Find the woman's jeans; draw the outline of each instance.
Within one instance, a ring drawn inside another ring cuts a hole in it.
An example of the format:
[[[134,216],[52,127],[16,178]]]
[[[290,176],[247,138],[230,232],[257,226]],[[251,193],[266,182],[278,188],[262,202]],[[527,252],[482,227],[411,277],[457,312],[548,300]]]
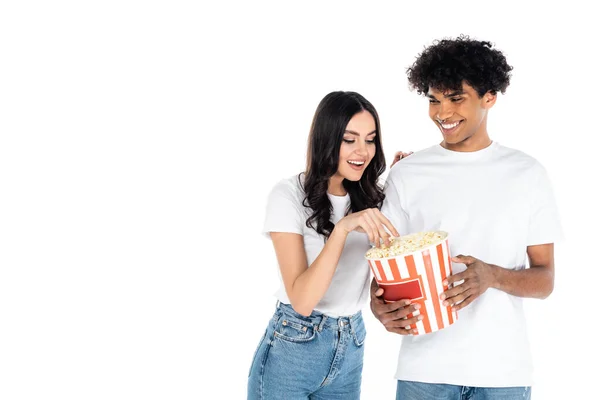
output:
[[[296,313],[289,304],[278,303],[276,311],[260,341],[251,365],[248,382],[248,400],[263,399],[289,400],[312,399],[341,399],[348,400],[359,399],[360,395],[364,349],[363,345],[366,334],[365,326],[360,312],[348,317],[331,318],[314,310],[308,318]]]

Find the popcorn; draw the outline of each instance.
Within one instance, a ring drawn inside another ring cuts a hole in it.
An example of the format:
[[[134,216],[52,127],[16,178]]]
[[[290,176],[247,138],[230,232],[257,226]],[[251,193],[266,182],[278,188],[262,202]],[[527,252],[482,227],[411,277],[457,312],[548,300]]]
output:
[[[420,309],[413,312],[411,316],[419,316],[423,318],[410,326],[413,334],[421,335],[435,332],[453,324],[458,319],[458,313],[452,310],[452,306],[443,304],[440,295],[449,288],[444,282],[452,273],[451,255],[449,245],[449,233],[442,231],[428,231],[414,233],[391,239],[390,247],[382,248],[374,247],[367,252],[365,256],[370,269],[379,287],[383,289],[383,300],[387,303],[409,298],[413,304],[420,304]]]
[[[376,247],[371,248],[365,255],[367,259],[374,259],[392,257],[415,252],[423,249],[439,242],[447,238],[447,232],[441,231],[430,231],[426,232],[420,232],[389,239],[391,243],[389,247],[384,247],[380,248]]]

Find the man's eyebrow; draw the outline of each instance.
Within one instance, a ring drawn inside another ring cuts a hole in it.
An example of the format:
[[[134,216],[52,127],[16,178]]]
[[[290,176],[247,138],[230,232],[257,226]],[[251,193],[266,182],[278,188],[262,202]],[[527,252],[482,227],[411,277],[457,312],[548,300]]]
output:
[[[360,136],[360,134],[354,131],[346,129],[344,133],[348,133],[356,136]],[[373,131],[367,134],[367,136],[371,135],[376,133],[376,130]]]
[[[444,95],[445,98],[449,98],[452,97],[466,94],[467,93],[463,90],[458,90],[445,94]],[[437,100],[436,97],[430,94],[427,94],[427,97],[431,99]]]
[[[455,91],[454,91],[444,95],[445,98],[448,98],[456,96],[465,94],[465,91],[463,90],[457,90]]]

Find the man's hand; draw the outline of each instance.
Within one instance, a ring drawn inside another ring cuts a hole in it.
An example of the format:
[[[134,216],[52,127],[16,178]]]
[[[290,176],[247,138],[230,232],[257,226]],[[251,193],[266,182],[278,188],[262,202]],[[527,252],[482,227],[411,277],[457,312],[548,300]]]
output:
[[[488,289],[493,283],[495,278],[493,273],[494,267],[480,260],[470,256],[459,255],[452,258],[453,262],[466,264],[467,269],[461,273],[449,275],[443,285],[451,285],[457,282],[465,280],[462,283],[457,285],[441,294],[440,298],[446,306],[451,305],[453,311],[457,311],[467,306]]]
[[[416,334],[419,332],[415,329],[411,331],[410,326],[423,318],[422,314],[416,317],[407,318],[407,316],[420,308],[420,304],[411,304],[411,300],[401,300],[391,303],[386,303],[381,296],[383,295],[383,289],[379,288],[374,278],[371,284],[371,309],[374,315],[385,327],[387,331],[404,335]]]

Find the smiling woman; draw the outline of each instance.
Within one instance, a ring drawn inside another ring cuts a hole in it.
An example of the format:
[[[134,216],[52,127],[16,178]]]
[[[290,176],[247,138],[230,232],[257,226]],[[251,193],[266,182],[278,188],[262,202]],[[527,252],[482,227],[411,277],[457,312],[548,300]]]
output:
[[[377,125],[373,116],[369,111],[363,111],[354,115],[345,129],[339,156],[338,170],[329,184],[329,193],[343,195],[345,191],[342,184],[345,177],[351,182],[359,181],[365,168],[369,165],[376,152],[376,145],[379,139],[376,140],[377,130]],[[380,157],[383,157],[382,151],[379,152]]]
[[[307,399],[312,397],[360,399],[363,358],[366,331],[360,310],[365,306],[369,295],[369,268],[363,256],[372,243],[389,243],[390,234],[397,236],[398,232],[378,210],[385,196],[378,180],[386,168],[381,142],[379,118],[372,104],[356,92],[332,92],[323,98],[316,111],[310,132],[305,173],[280,181],[269,195],[264,232],[272,240],[280,270],[282,283],[277,294],[277,308],[260,341],[251,365],[248,383],[248,399]],[[398,312],[403,317],[414,311],[411,305]],[[406,319],[406,325],[414,323],[415,319]]]

